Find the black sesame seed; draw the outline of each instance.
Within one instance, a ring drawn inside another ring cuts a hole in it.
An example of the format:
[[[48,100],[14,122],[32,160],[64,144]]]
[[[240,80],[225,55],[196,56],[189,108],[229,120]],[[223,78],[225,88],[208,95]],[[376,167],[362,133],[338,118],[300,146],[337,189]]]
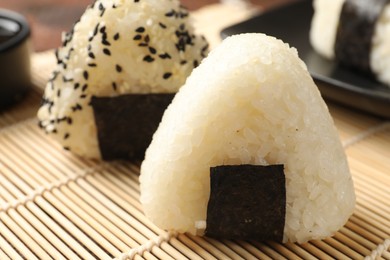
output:
[[[167,53],[163,53],[165,54],[161,54],[158,56],[162,59],[171,59],[171,56]]]
[[[67,119],[67,123],[70,125],[72,125],[73,121],[72,118],[68,117]]]
[[[117,89],[117,85],[114,81],[112,84],[112,86],[115,92]]]
[[[208,50],[209,46],[207,43],[201,50],[201,52],[206,52]]]
[[[104,34],[106,31],[106,26],[102,26],[104,27],[101,27],[99,31],[101,31],[99,32]]]
[[[88,71],[84,71],[83,74],[84,79],[87,80],[88,80],[89,76],[89,75]]]
[[[109,49],[105,48],[103,49],[103,53],[109,56],[111,55],[111,53]]]
[[[183,60],[179,63],[182,65],[188,64],[187,63],[187,61],[185,60]]]
[[[113,38],[115,41],[119,39],[120,37],[119,33],[116,33]]]
[[[138,46],[142,47],[146,47],[149,45],[146,43],[141,43],[139,44],[138,45]]]
[[[174,11],[176,10],[172,10],[164,15],[167,17],[171,17],[174,16],[176,12]]]
[[[82,99],[84,99],[88,96],[84,94],[80,95],[81,100]]]
[[[196,60],[194,60],[193,64],[194,68],[198,66],[199,64],[200,63]]]
[[[82,88],[82,92],[85,92],[87,90],[88,86],[88,84],[84,84]]]
[[[66,121],[66,117],[61,117],[63,118],[57,118],[57,123],[59,123],[63,121]]]
[[[138,27],[135,31],[139,33],[141,33],[145,32],[145,28],[143,27]]]
[[[140,1],[138,0],[134,0],[135,3],[138,3]]]
[[[165,73],[163,76],[164,79],[169,79],[172,75],[172,73]]]
[[[168,28],[167,27],[166,25],[160,22],[159,23],[160,27],[164,29]]]
[[[78,110],[82,110],[82,106],[81,105],[77,103],[75,106],[71,107],[73,112],[77,111]]]
[[[93,32],[93,36],[96,36],[97,35],[100,24],[98,23],[95,27]]]
[[[175,44],[176,49],[180,52],[180,51],[184,51],[184,48],[182,44]]]
[[[90,58],[95,59],[95,55],[91,52],[89,52],[88,55]]]
[[[149,43],[150,42],[150,38],[149,35],[146,35],[144,40],[145,40],[146,43]]]
[[[61,90],[59,88],[57,92],[57,97],[60,97],[61,95]]]
[[[70,135],[69,133],[65,133],[64,138],[64,140],[68,139]]]
[[[48,103],[48,99],[44,96],[46,95],[44,95],[41,100],[41,106],[43,106],[47,104]]]
[[[141,40],[142,38],[142,36],[138,34],[139,35],[134,36],[133,40]]]
[[[105,12],[106,9],[105,8],[101,2],[99,5],[99,10],[101,11],[100,16],[103,16]]]
[[[68,53],[65,57],[65,59],[69,60],[71,56],[71,54],[74,50],[73,46],[72,48],[69,49]]]
[[[148,55],[146,56],[145,56],[143,60],[147,62],[149,62],[149,63],[154,61],[154,58],[149,55]]]
[[[88,63],[88,66],[91,67],[97,67],[97,64],[95,63]]]
[[[60,73],[59,71],[54,71],[52,74],[50,79],[48,80],[50,81],[54,81]]]
[[[182,12],[178,15],[180,15],[180,18],[187,18],[185,17],[189,16],[189,13],[187,12]]]
[[[79,83],[75,83],[74,88],[75,90],[79,88],[80,84]]]
[[[122,67],[121,66],[117,64],[116,66],[116,70],[118,73],[122,72]]]
[[[103,45],[107,46],[111,46],[110,42],[109,42],[105,39],[103,39],[102,42]]]
[[[64,146],[63,149],[69,151],[70,151],[70,147]]]
[[[155,48],[151,47],[149,47],[149,50],[151,54],[156,54],[157,52]]]

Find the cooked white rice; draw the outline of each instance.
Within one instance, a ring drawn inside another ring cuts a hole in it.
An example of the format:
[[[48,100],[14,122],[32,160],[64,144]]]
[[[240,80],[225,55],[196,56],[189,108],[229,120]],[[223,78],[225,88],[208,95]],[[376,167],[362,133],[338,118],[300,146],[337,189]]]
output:
[[[96,158],[100,157],[92,108],[88,105],[92,96],[113,96],[129,93],[172,93],[176,92],[193,69],[207,53],[207,43],[203,37],[196,36],[190,20],[188,11],[183,8],[178,0],[144,0],[140,1],[126,0],[99,0],[87,9],[72,31],[64,35],[63,40],[64,44],[58,51],[58,59],[59,63],[46,87],[44,95],[44,103],[38,113],[41,127],[56,139],[66,148],[79,155]]]
[[[340,14],[345,0],[314,0],[313,4],[315,12],[312,21],[310,33],[310,40],[313,47],[319,54],[329,59],[335,59],[335,53],[334,49]],[[372,40],[372,47],[370,55],[370,66],[377,79],[390,87],[390,8],[390,4],[387,4],[380,17],[375,27],[374,36]]]
[[[353,185],[345,155],[330,114],[304,64],[297,56],[297,51],[277,39],[260,34],[244,34],[228,38],[205,59],[199,67],[195,69],[166,111],[141,166],[141,200],[145,213],[155,224],[164,229],[196,234],[198,224],[205,221],[210,189],[209,175],[211,166],[249,164],[262,165],[285,164],[287,201],[284,240],[303,242],[312,239],[324,238],[331,235],[343,226],[353,211],[355,200]]]

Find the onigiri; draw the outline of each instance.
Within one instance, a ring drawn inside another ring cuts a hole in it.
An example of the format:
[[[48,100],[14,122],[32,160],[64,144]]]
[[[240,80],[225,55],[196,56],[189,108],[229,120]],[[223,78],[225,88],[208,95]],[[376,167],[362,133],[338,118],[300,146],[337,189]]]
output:
[[[242,34],[227,38],[194,70],[167,109],[148,149],[141,167],[140,184],[142,206],[147,217],[162,229],[195,234],[208,234],[210,210],[216,204],[224,202],[225,210],[232,200],[238,199],[238,204],[251,200],[253,206],[262,199],[268,200],[268,207],[276,202],[275,195],[280,195],[277,203],[281,202],[282,240],[301,243],[313,239],[321,239],[332,235],[344,225],[354,210],[355,198],[353,183],[344,151],[328,109],[305,65],[299,58],[296,50],[279,40],[263,34]],[[257,216],[239,219],[240,214],[234,217],[236,222],[221,228],[230,229],[232,236],[223,238],[237,238],[238,229],[242,226],[247,230],[254,224],[259,225],[257,217],[266,214],[263,210],[251,212]],[[263,182],[275,183],[280,189],[266,193],[265,199],[254,194],[251,198],[243,199],[241,195],[249,186],[253,191],[267,189]],[[213,188],[217,188],[223,197],[214,201]],[[237,183],[241,178],[246,180],[244,186]],[[233,217],[229,214],[225,214],[219,220]],[[231,179],[231,183],[224,182],[226,178]],[[212,178],[217,178],[216,183],[211,182]]]
[[[97,131],[91,102],[94,97],[102,97],[109,98],[129,94],[145,94],[176,93],[189,74],[208,53],[208,45],[204,37],[196,34],[189,17],[189,12],[182,6],[178,0],[144,0],[140,1],[122,0],[98,0],[91,4],[71,31],[63,35],[63,45],[56,51],[57,66],[47,84],[43,98],[43,103],[38,112],[39,124],[44,131],[58,141],[65,149],[70,150],[76,154],[92,158],[101,158]],[[129,122],[130,126],[118,126],[124,128],[131,127],[132,117],[130,115],[122,120]],[[115,133],[115,128],[110,131]]]

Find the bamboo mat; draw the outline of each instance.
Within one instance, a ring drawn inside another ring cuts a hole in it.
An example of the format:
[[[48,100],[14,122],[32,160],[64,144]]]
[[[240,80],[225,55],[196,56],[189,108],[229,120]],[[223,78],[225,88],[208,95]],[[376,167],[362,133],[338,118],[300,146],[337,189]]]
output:
[[[139,200],[139,166],[130,163],[122,162],[105,163],[98,161],[82,159],[62,150],[60,146],[45,136],[37,126],[36,111],[39,106],[42,90],[54,63],[53,52],[33,54],[33,80],[36,87],[22,103],[0,114],[0,259],[301,259],[386,259],[390,259],[390,122],[354,111],[328,102],[328,104],[348,157],[357,195],[357,204],[354,214],[343,228],[333,236],[322,241],[313,241],[300,245],[291,243],[283,244],[210,239],[160,230],[147,220],[143,214]]]

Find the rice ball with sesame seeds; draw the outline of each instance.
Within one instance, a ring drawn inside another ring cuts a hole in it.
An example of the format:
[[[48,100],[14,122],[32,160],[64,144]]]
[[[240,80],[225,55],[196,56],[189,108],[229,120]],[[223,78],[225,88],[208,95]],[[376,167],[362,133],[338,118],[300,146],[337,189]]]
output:
[[[63,35],[63,44],[56,52],[57,66],[47,84],[43,98],[43,103],[38,112],[39,124],[42,129],[61,143],[63,147],[79,155],[96,159],[101,157],[97,138],[97,134],[91,102],[92,97],[112,97],[132,93],[144,94],[155,93],[175,93],[183,84],[188,76],[207,54],[208,50],[208,45],[204,37],[196,35],[190,21],[188,11],[182,6],[178,0],[98,0],[86,9],[80,20],[76,23],[71,31]]]

